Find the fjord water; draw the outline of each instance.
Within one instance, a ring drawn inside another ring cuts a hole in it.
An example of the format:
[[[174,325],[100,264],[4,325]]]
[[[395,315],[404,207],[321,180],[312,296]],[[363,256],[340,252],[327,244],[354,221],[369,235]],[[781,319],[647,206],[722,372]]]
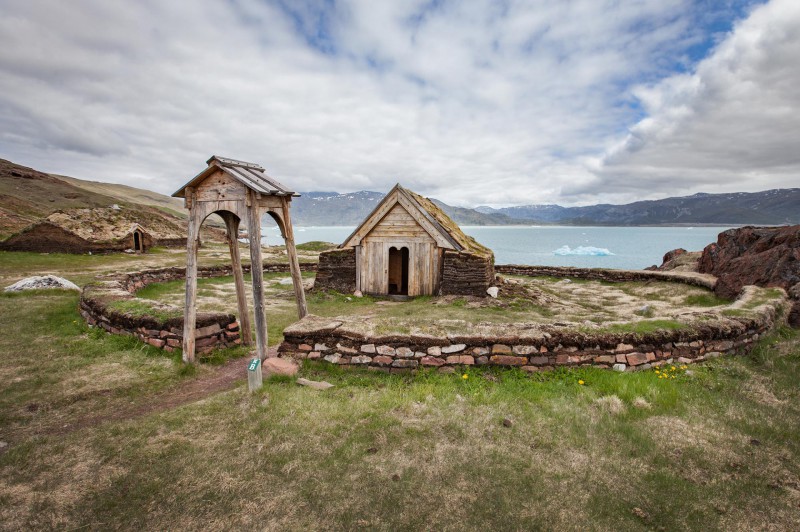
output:
[[[519,264],[588,267],[626,269],[641,269],[654,264],[659,265],[666,251],[681,247],[689,251],[698,251],[716,240],[718,234],[730,227],[586,227],[564,226],[462,226],[463,231],[494,251],[496,264]],[[295,227],[295,237],[297,243],[319,240],[337,243],[343,242],[356,227],[350,226],[333,226],[329,227]],[[283,244],[277,227],[263,227],[266,243],[270,245]]]

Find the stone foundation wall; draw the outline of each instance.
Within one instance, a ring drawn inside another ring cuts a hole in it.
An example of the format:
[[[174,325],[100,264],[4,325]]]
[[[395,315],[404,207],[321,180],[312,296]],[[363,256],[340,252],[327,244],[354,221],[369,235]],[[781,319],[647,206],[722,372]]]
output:
[[[547,266],[511,265],[497,265],[494,270],[498,273],[515,275],[555,277],[617,282],[635,282],[658,281],[677,282],[701,287],[713,290],[716,284],[716,280],[713,276],[697,274],[689,272],[668,272],[641,270],[621,270]]]
[[[699,362],[722,355],[748,351],[759,338],[777,325],[785,323],[790,307],[787,298],[776,298],[751,310],[745,315],[728,316],[708,312],[682,329],[657,331],[649,334],[629,333],[588,333],[555,325],[534,326],[537,330],[492,337],[453,334],[443,337],[410,334],[366,337],[334,319],[309,316],[284,330],[284,341],[278,350],[282,355],[302,359],[319,359],[342,366],[366,367],[384,372],[405,372],[427,367],[450,373],[462,365],[517,367],[528,372],[549,370],[559,367],[592,366],[623,371],[634,371],[674,363],[685,364]],[[753,300],[742,299],[737,303],[748,303]]]
[[[356,269],[355,248],[346,248],[325,251],[319,254],[319,262],[314,286],[316,288],[334,290],[343,293],[353,293],[356,289]]]
[[[486,290],[494,283],[495,271],[493,256],[484,257],[468,253],[460,253],[452,251],[444,251],[443,258],[442,277],[440,291],[441,295],[470,295],[483,297],[487,295]]]
[[[118,311],[110,307],[112,302],[136,299],[134,292],[150,284],[175,280],[185,279],[185,268],[172,267],[122,274],[110,280],[89,284],[83,288],[80,300],[80,312],[89,325],[100,327],[112,334],[135,336],[144,342],[170,352],[182,347],[183,321],[182,310],[164,306],[162,310],[180,314],[173,318],[162,319],[151,316],[137,316]],[[241,343],[239,326],[234,315],[222,313],[198,313],[195,331],[196,349],[199,354],[205,354],[217,348],[232,347]],[[198,278],[218,277],[232,275],[232,267],[228,265],[198,268]],[[289,272],[289,264],[264,264],[264,273]],[[300,271],[314,271],[316,264],[300,263]],[[245,265],[242,270],[250,272],[250,265]]]

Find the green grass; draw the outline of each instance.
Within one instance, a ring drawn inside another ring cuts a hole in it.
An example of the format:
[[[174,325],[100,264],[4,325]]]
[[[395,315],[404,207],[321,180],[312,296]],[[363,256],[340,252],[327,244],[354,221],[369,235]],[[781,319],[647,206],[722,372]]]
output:
[[[702,294],[692,294],[685,297],[685,304],[688,306],[715,307],[730,304],[729,300],[719,297],[712,293],[706,293]]]
[[[620,324],[612,324],[606,327],[609,332],[647,334],[662,330],[679,330],[687,327],[687,325],[674,320],[642,320],[642,321]]]
[[[132,419],[110,420],[79,428],[82,421],[152,404],[158,395],[212,375],[210,364],[183,367],[177,353],[169,354],[126,337],[88,328],[77,313],[77,294],[60,290],[0,296],[0,440],[9,444],[0,454],[0,529],[190,529],[345,530],[366,528],[384,530],[794,530],[800,519],[797,494],[800,468],[800,332],[785,327],[762,339],[749,356],[724,357],[677,372],[676,379],[659,379],[655,371],[622,373],[586,367],[528,375],[515,369],[468,368],[451,375],[431,371],[396,375],[304,362],[300,375],[336,385],[323,393],[303,387],[286,378],[266,378],[264,388],[250,395],[244,385],[190,404]],[[313,292],[308,303],[332,310],[384,307],[401,316],[414,306],[378,304],[381,300]],[[281,312],[267,311],[271,335],[294,302],[284,298]],[[676,325],[652,320],[639,323],[666,328]],[[213,363],[247,350],[216,354]],[[216,279],[200,282],[211,290]],[[452,312],[469,312],[466,303]]]
[[[158,320],[163,321],[183,316],[183,309],[175,308],[157,308],[150,304],[147,300],[137,299],[130,300],[121,300],[110,302],[108,308],[115,311],[134,317],[150,316]]]
[[[296,247],[298,250],[307,251],[315,251],[319,252],[328,250],[337,247],[337,245],[329,242],[319,241],[312,241],[300,244],[297,244]]]

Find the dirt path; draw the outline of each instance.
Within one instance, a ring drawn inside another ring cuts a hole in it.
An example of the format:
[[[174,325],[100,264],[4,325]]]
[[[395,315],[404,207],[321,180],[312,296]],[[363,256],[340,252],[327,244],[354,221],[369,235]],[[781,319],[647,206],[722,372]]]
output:
[[[173,409],[183,405],[199,401],[217,393],[232,389],[239,382],[246,379],[246,369],[251,358],[246,357],[230,360],[210,373],[201,377],[183,382],[164,391],[146,398],[148,402],[120,407],[112,413],[95,416],[85,417],[67,425],[46,429],[39,434],[47,435],[61,435],[71,433],[85,428],[97,426],[104,423],[133,419]],[[267,357],[277,356],[277,348],[269,348]]]

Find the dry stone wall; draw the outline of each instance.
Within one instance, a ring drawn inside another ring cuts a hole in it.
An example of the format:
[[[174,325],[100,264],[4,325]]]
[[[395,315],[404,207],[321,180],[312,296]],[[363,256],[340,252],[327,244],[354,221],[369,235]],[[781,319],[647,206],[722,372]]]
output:
[[[284,330],[284,341],[278,350],[282,355],[311,360],[318,359],[342,366],[364,367],[385,372],[406,372],[428,367],[449,373],[464,365],[517,367],[530,373],[562,367],[592,366],[620,371],[635,371],[673,363],[688,364],[738,352],[745,352],[764,334],[777,325],[785,322],[790,307],[786,298],[776,298],[768,301],[745,313],[729,316],[712,312],[704,313],[702,318],[679,330],[660,330],[649,334],[584,332],[554,324],[535,327],[535,331],[491,337],[466,334],[451,334],[444,337],[411,334],[367,337],[347,327],[344,322],[310,315]],[[497,271],[523,275],[543,275],[615,281],[643,281],[655,279],[682,282],[713,288],[713,277],[673,273],[520,266],[499,266]],[[739,300],[740,309],[747,301]]]
[[[668,272],[641,270],[619,270],[550,266],[508,265],[496,265],[495,272],[504,274],[545,277],[568,278],[603,281],[620,282],[671,281],[702,287],[713,290],[716,284],[716,278],[710,275],[705,275],[688,272]]]
[[[118,301],[131,301],[136,299],[134,292],[152,283],[185,279],[185,268],[172,267],[122,274],[112,279],[89,284],[83,288],[80,300],[80,312],[89,325],[100,327],[110,333],[133,336],[148,344],[171,352],[181,347],[183,335],[183,322],[182,309],[164,308],[158,315],[170,310],[176,316],[171,318],[161,318],[154,315],[135,315],[117,310],[111,304]],[[234,315],[223,313],[198,313],[195,332],[197,353],[205,354],[216,348],[231,347],[241,343],[239,326]],[[228,266],[198,267],[198,277],[205,278],[232,275],[232,267]],[[289,272],[289,264],[264,264],[265,273]],[[300,271],[314,271],[316,263],[300,263]],[[249,265],[244,265],[243,270],[250,271]]]

